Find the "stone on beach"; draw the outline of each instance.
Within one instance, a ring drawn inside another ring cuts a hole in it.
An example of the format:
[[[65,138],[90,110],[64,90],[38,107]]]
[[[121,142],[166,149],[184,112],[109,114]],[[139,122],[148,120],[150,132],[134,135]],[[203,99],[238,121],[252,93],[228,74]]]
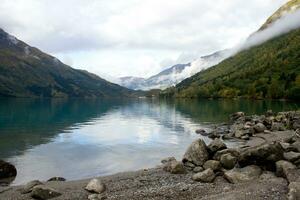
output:
[[[291,151],[289,152],[284,153],[284,158],[289,161],[292,162],[296,161],[300,159],[300,153]]]
[[[235,168],[224,173],[224,177],[231,183],[236,183],[250,181],[257,178],[261,175],[262,171],[259,167],[254,165],[250,165],[243,168]]]
[[[33,189],[35,186],[39,185],[43,185],[43,183],[38,180],[35,180],[28,182],[21,190],[20,192],[23,194],[30,193]]]
[[[0,160],[0,179],[14,177],[17,175],[17,171],[14,165],[11,164],[2,160]]]
[[[284,151],[282,147],[279,142],[275,142],[271,143],[263,144],[262,145],[251,147],[244,149],[240,152],[239,161],[238,161],[241,166],[245,166],[253,164],[256,165],[262,165],[272,167],[274,167],[276,161],[282,160]]]
[[[204,169],[212,169],[214,171],[220,170],[221,169],[221,165],[219,161],[213,160],[209,160],[205,162],[203,166]]]
[[[90,181],[85,188],[88,191],[94,193],[98,193],[98,194],[102,193],[106,190],[106,186],[105,184],[100,181],[102,180],[97,179],[94,179],[90,180]]]
[[[227,154],[223,154],[220,159],[221,164],[224,168],[229,169],[235,168],[233,167],[236,165],[237,161],[237,157],[232,156],[232,154],[228,153]]]
[[[266,129],[265,125],[261,123],[256,123],[258,124],[254,125],[254,127],[253,127],[255,131],[255,132],[260,133],[264,132]]]
[[[36,186],[32,189],[31,196],[32,197],[36,199],[43,200],[51,199],[57,197],[61,195],[61,193],[49,187],[42,185],[38,185]]]
[[[211,182],[215,179],[215,175],[212,169],[208,168],[210,169],[207,169],[202,172],[197,173],[192,176],[192,179],[195,181],[207,182],[207,183]]]
[[[223,143],[221,139],[217,139],[213,140],[208,146],[208,150],[212,153],[215,153],[216,152],[227,148],[226,144],[224,142]]]
[[[195,141],[189,146],[182,159],[183,163],[188,162],[190,162],[198,166],[202,166],[208,159],[209,155],[207,151],[207,148],[205,142],[201,139],[199,139]]]

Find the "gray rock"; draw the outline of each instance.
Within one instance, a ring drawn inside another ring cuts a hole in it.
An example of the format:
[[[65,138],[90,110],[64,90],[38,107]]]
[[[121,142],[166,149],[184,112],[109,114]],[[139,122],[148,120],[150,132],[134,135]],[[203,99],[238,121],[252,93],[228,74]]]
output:
[[[293,128],[294,130],[299,129],[300,129],[300,119],[298,119],[294,121],[293,124]]]
[[[189,162],[185,162],[184,165],[189,168],[194,168],[195,166],[193,163]]]
[[[183,163],[188,162],[190,162],[196,165],[201,166],[208,160],[209,155],[207,151],[207,148],[205,142],[201,139],[199,139],[195,141],[189,146],[182,159]]]
[[[234,121],[245,116],[244,112],[237,112],[233,114],[230,116],[231,121]]]
[[[100,181],[102,180],[97,179],[94,179],[90,180],[90,181],[85,188],[87,191],[100,194],[101,193],[102,193],[106,190],[106,186],[105,184]]]
[[[66,181],[66,179],[62,177],[53,177],[48,180],[47,181],[47,182],[56,181]]]
[[[284,158],[289,161],[291,162],[298,161],[296,160],[300,159],[300,153],[291,151],[289,152],[284,153]]]
[[[233,154],[228,153],[227,154],[223,154],[220,159],[221,164],[224,168],[229,169],[235,168],[233,167],[236,165],[237,161],[237,157],[233,156],[231,155]]]
[[[237,130],[234,132],[234,136],[237,138],[240,138],[247,134],[247,131],[243,130]]]
[[[280,143],[283,148],[285,152],[294,151],[298,151],[298,150],[288,143],[286,142],[280,142]]]
[[[288,195],[288,200],[299,200],[300,198],[300,182],[291,182],[288,187],[289,188]]]
[[[14,165],[11,164],[2,160],[0,160],[0,179],[8,178],[13,177],[15,177],[17,175],[17,171]]]
[[[36,186],[32,189],[31,196],[33,198],[42,200],[51,199],[57,197],[61,195],[61,193],[49,187],[42,185],[38,185]]]
[[[292,142],[291,147],[294,148],[296,150],[298,151],[296,152],[300,152],[300,141],[297,141],[293,143]]]
[[[173,174],[181,174],[185,173],[185,169],[183,163],[181,162],[176,161],[175,157],[174,159],[169,159],[169,161],[164,163],[163,168],[163,170],[169,172]]]
[[[216,152],[227,148],[226,144],[219,139],[216,139],[212,141],[208,146],[208,150],[213,153],[215,153]]]
[[[170,164],[170,172],[173,174],[181,174],[185,173],[185,171],[184,166],[182,162],[175,161],[171,161]]]
[[[273,122],[271,127],[271,131],[285,131],[286,129],[283,123]]]
[[[279,176],[286,178],[289,182],[300,182],[300,170],[293,164],[289,162],[284,160],[281,160],[276,162],[276,175]]]
[[[175,157],[168,157],[161,160],[162,165],[163,164],[167,163],[171,161],[176,161]]]
[[[214,156],[213,157],[214,160],[218,160],[220,161],[222,155],[230,153],[228,154],[230,154],[235,157],[239,157],[240,154],[238,150],[236,149],[226,149],[216,152]]]
[[[247,148],[241,150],[238,162],[242,167],[245,166],[253,164],[255,165],[259,165],[270,166],[270,167],[274,165],[276,161],[282,160],[284,151],[282,147],[279,142],[275,142],[273,143],[269,143]]]
[[[29,182],[19,191],[23,194],[30,193],[33,189],[35,186],[39,185],[43,185],[43,183],[38,180],[34,180]]]
[[[197,173],[192,176],[192,179],[195,181],[207,182],[211,182],[215,179],[215,175],[212,169],[208,168],[210,169],[207,169],[202,172]]]
[[[250,181],[256,179],[261,175],[262,171],[259,166],[251,165],[243,168],[235,168],[224,173],[224,177],[231,183],[235,183],[244,182]]]
[[[265,125],[261,123],[257,123],[257,124],[253,126],[255,127],[253,127],[256,133],[261,133],[265,131],[263,130],[267,130],[266,129]]]
[[[193,172],[197,173],[200,172],[204,171],[204,169],[202,167],[198,166],[199,167],[195,167],[193,170]]]
[[[209,160],[205,162],[203,166],[204,169],[212,169],[214,171],[220,170],[221,169],[221,165],[219,161],[213,160]]]

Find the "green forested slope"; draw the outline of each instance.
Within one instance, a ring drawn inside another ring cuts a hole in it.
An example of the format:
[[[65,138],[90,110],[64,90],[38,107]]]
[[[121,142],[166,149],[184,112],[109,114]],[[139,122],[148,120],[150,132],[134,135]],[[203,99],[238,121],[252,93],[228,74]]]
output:
[[[8,34],[0,28],[0,96],[11,97],[121,97],[134,95],[133,91],[115,84],[109,82],[97,76],[86,71],[74,69],[64,64],[54,57],[44,53],[37,49],[28,45]]]
[[[219,64],[195,75],[178,84],[176,87],[170,88],[162,92],[160,96],[171,97],[205,98],[216,97],[231,98],[240,96],[250,98],[271,98],[276,99],[281,98],[296,99],[300,99],[300,28],[289,33],[272,39],[262,44],[243,51],[225,60]]]

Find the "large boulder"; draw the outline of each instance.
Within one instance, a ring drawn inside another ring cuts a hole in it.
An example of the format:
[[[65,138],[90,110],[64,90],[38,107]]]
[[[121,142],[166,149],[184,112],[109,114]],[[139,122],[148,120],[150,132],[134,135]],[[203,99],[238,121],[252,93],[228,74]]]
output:
[[[211,182],[215,179],[215,175],[212,169],[208,168],[210,169],[207,169],[202,172],[197,173],[192,176],[192,178],[194,181],[207,182],[207,183]]]
[[[289,152],[284,153],[284,158],[289,161],[292,162],[296,161],[300,159],[300,153],[291,151]]]
[[[209,160],[205,162],[203,166],[204,169],[212,169],[214,171],[220,170],[221,169],[221,165],[219,161],[213,160]]]
[[[285,131],[286,129],[283,123],[275,122],[273,122],[271,127],[271,131]]]
[[[261,133],[265,131],[267,129],[263,123],[258,123],[253,126],[255,127],[253,127],[256,133]]]
[[[250,181],[259,178],[259,177],[262,173],[262,171],[260,167],[253,165],[248,166],[243,168],[235,168],[224,173],[224,177],[231,183],[236,183]]]
[[[224,142],[223,143],[221,139],[216,139],[212,141],[208,146],[208,148],[209,152],[214,153],[216,152],[227,148],[226,144]]]
[[[33,189],[35,186],[39,185],[43,185],[43,183],[38,180],[34,180],[32,181],[31,181],[26,184],[25,184],[23,188],[21,188],[20,192],[23,194],[30,193]]]
[[[241,150],[238,162],[242,167],[245,166],[253,164],[256,165],[264,166],[271,170],[274,170],[276,161],[282,160],[283,156],[284,150],[280,144],[279,142],[274,142],[272,143],[268,143],[257,146],[246,148]]]
[[[220,159],[221,164],[224,168],[229,169],[230,169],[234,168],[237,162],[237,157],[233,156],[231,155],[233,154],[228,153],[227,154],[223,154]]]
[[[15,167],[11,164],[2,160],[0,160],[0,179],[8,178],[13,177],[15,177],[17,175],[17,171]]]
[[[105,184],[100,181],[102,180],[97,179],[94,179],[90,180],[90,181],[85,188],[88,191],[94,193],[98,193],[98,194],[102,193],[106,190],[106,186]]]
[[[32,189],[31,196],[32,197],[36,199],[43,200],[51,199],[57,197],[61,195],[61,193],[53,189],[43,185],[38,185],[36,186]]]
[[[182,161],[183,163],[190,162],[198,166],[202,166],[208,159],[209,156],[205,142],[201,139],[197,139],[199,140],[194,141],[188,148],[183,157]]]
[[[222,155],[226,154],[230,154],[235,157],[239,157],[240,154],[238,150],[237,149],[229,148],[231,149],[226,149],[216,152],[214,156],[213,157],[214,160],[218,160],[220,161]]]
[[[284,160],[281,160],[276,162],[276,175],[279,176],[286,178],[289,182],[300,182],[300,170],[293,164],[289,162]]]

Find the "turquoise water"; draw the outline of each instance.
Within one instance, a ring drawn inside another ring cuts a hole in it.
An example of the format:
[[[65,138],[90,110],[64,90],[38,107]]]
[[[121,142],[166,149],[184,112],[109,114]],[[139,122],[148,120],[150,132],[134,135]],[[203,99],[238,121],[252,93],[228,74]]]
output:
[[[200,136],[195,134],[195,130],[199,128],[209,129],[211,124],[227,121],[229,114],[238,111],[243,111],[249,114],[262,113],[269,109],[275,111],[290,110],[299,108],[300,104],[293,102],[263,101],[229,100],[205,100],[193,101],[189,100],[173,101],[143,100],[123,100],[51,99],[0,99],[0,158],[12,163],[17,167],[18,175],[12,184],[21,184],[34,179],[46,180],[53,176],[63,176],[69,180],[73,180],[144,168],[154,167],[159,164],[161,159],[168,156],[176,156],[179,160],[187,147],[192,141]],[[203,138],[208,142],[208,138]]]

